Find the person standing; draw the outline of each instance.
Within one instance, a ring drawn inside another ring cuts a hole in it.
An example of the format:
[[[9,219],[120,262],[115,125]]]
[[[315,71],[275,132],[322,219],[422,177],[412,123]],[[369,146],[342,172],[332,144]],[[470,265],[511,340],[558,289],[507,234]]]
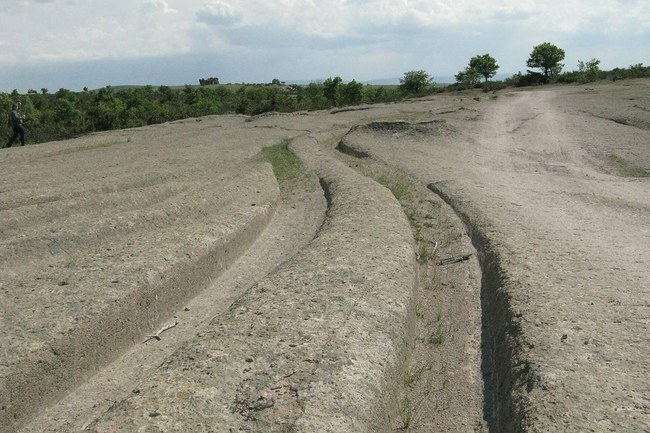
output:
[[[25,146],[25,130],[23,124],[23,118],[20,114],[18,104],[13,104],[11,110],[9,122],[13,130],[13,135],[9,141],[7,147],[11,147],[18,136],[20,136],[21,146]]]

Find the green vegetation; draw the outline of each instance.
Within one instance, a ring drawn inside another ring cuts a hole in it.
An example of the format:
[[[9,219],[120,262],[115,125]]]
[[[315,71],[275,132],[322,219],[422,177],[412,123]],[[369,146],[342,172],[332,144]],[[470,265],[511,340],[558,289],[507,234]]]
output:
[[[275,145],[263,148],[263,154],[265,159],[271,163],[273,167],[274,174],[279,181],[289,181],[297,179],[303,174],[303,168],[301,160],[294,154],[288,148],[290,140],[286,139]]]
[[[610,154],[607,159],[608,163],[613,166],[617,175],[624,177],[650,177],[650,172],[644,168],[633,164],[629,162],[623,158],[614,154]]]
[[[256,115],[267,112],[292,112],[306,110],[320,110],[354,105],[393,102],[405,97],[423,96],[445,90],[435,86],[432,77],[425,70],[413,70],[404,73],[399,85],[364,85],[354,80],[344,83],[341,77],[331,77],[322,82],[305,85],[287,85],[276,78],[267,84],[219,84],[217,79],[209,79],[209,84],[198,86],[134,86],[106,87],[96,90],[85,89],[80,93],[61,88],[54,94],[44,87],[38,91],[31,89],[21,95],[15,89],[10,93],[0,93],[0,111],[8,114],[14,102],[21,104],[21,114],[26,117],[27,141],[33,143],[66,139],[93,132],[138,127],[187,118],[231,113]],[[594,58],[587,61],[578,60],[578,71],[562,72],[565,50],[546,42],[534,47],[527,61],[527,67],[539,69],[543,72],[528,71],[525,75],[520,72],[503,81],[491,81],[499,68],[496,60],[489,54],[477,55],[471,58],[468,65],[455,76],[457,83],[447,87],[447,91],[480,88],[485,92],[493,92],[511,86],[520,87],[550,83],[584,83],[604,79],[615,80],[650,77],[650,68],[641,63],[608,71],[600,70],[600,59]],[[0,136],[8,137],[11,133],[7,122],[0,122]]]
[[[527,66],[533,68],[537,68],[542,70],[546,81],[559,75],[564,65],[561,63],[565,56],[565,51],[555,45],[548,42],[546,42],[534,47],[527,61]]]
[[[431,329],[426,339],[429,344],[436,346],[442,345],[445,341],[445,333],[441,325],[439,324],[434,328],[436,329]]]
[[[403,424],[397,429],[405,431],[411,428],[416,416],[417,408],[413,404],[408,396],[406,396],[401,400],[399,411],[400,409],[401,423]]]
[[[486,84],[488,79],[494,77],[499,67],[495,59],[487,53],[483,55],[477,55],[471,58],[469,63],[464,70],[455,75],[459,87],[468,88],[476,87],[480,82],[480,78],[484,77]]]
[[[410,71],[405,73],[403,78],[400,79],[400,86],[399,88],[402,94],[409,96],[420,96],[425,94],[430,89],[433,84],[433,78],[425,70],[418,70],[416,71]]]
[[[70,138],[92,132],[146,126],[191,117],[232,113],[254,115],[266,112],[293,112],[303,110],[317,110],[366,103],[390,102],[399,99],[399,94],[395,86],[366,86],[353,80],[345,84],[340,77],[326,79],[322,84],[312,83],[306,86],[286,85],[276,80],[271,84],[250,84],[171,87],[135,86],[107,87],[92,91],[73,92],[64,88],[52,94],[45,87],[39,92],[30,89],[26,94],[20,94],[15,90],[10,93],[0,93],[0,111],[8,115],[13,103],[21,104],[21,115],[26,116],[27,142],[34,143]],[[0,136],[7,137],[10,133],[6,120],[0,123]]]
[[[394,176],[384,175],[380,175],[376,180],[382,185],[390,190],[397,200],[403,199],[410,191],[410,185],[405,179]]]
[[[635,65],[631,65],[627,68],[616,68],[610,71],[603,71],[599,69],[599,60],[594,58],[587,62],[578,61],[578,70],[564,72],[550,80],[550,82],[561,83],[585,83],[600,80],[609,80],[614,81],[626,79],[642,78],[646,78],[650,77],[650,67],[645,66],[641,63]],[[525,75],[518,73],[503,82],[504,86],[514,86],[519,87],[526,86],[539,85],[548,82],[541,73],[529,72]]]
[[[600,60],[593,58],[586,62],[579,60],[578,63],[578,71],[582,76],[583,80],[588,82],[591,81],[595,81],[599,76],[601,72],[599,66]]]
[[[487,83],[488,79],[494,77],[499,67],[495,59],[488,54],[483,55],[477,55],[471,58],[468,66],[471,70],[476,71],[479,75],[483,76]]]
[[[416,385],[422,378],[425,373],[429,372],[432,368],[432,363],[423,363],[425,364],[416,365],[409,367],[405,373],[404,382],[407,387],[412,387]]]
[[[462,71],[459,71],[455,76],[457,83],[457,87],[460,89],[464,89],[476,87],[480,82],[481,75],[475,70],[468,66]]]

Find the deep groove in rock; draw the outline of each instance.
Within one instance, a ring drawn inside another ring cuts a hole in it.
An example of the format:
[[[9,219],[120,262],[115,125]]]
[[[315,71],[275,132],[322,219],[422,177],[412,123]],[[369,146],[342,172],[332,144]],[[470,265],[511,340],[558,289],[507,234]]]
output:
[[[361,151],[349,145],[345,141],[344,137],[338,144],[336,148],[339,152],[358,158],[362,159],[372,157],[368,153]]]
[[[460,203],[449,194],[443,183],[430,183],[427,187],[445,201],[459,217],[465,226],[478,255],[481,271],[482,340],[481,344],[482,364],[481,368],[484,382],[484,415],[491,433],[504,433],[525,431],[525,404],[518,396],[523,382],[530,391],[531,383],[530,366],[526,360],[518,360],[518,349],[520,342],[521,328],[511,307],[510,297],[504,287],[507,277],[501,265],[501,259],[488,237],[466,212]]]
[[[227,237],[203,251],[198,258],[190,258],[176,265],[171,273],[156,275],[156,280],[144,286],[130,297],[117,301],[112,309],[108,308],[98,313],[93,321],[84,322],[82,326],[48,343],[43,350],[25,360],[3,382],[1,391],[11,395],[11,404],[0,407],[0,419],[9,421],[7,426],[0,426],[0,432],[16,423],[26,422],[41,408],[59,401],[67,392],[87,379],[96,368],[106,365],[144,336],[153,323],[182,308],[183,303],[208,286],[208,282],[220,275],[245,251],[266,228],[274,214],[273,206],[269,206],[268,210],[257,215],[238,234]]]

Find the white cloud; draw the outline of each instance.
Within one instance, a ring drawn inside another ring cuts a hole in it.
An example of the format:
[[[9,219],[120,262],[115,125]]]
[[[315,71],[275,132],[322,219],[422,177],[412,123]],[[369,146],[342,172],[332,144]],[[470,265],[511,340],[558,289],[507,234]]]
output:
[[[650,32],[650,2],[646,0],[546,0],[495,0],[488,4],[478,0],[138,0],[113,0],[109,2],[94,0],[16,0],[0,8],[0,44],[3,54],[0,58],[0,84],[11,68],[32,67],[48,62],[99,61],[105,59],[128,60],[156,57],[186,55],[201,59],[197,64],[214,62],[219,68],[273,76],[287,70],[296,78],[338,75],[361,79],[379,78],[388,73],[413,69],[427,69],[434,75],[450,75],[463,68],[471,56],[487,52],[495,56],[505,72],[525,70],[525,60],[535,44],[547,41],[555,43],[567,52],[567,65],[572,68],[576,58],[601,57],[603,67],[645,62],[650,54],[647,42]],[[219,71],[209,70],[208,75],[216,75]]]
[[[223,1],[216,0],[207,2],[200,8],[196,14],[198,20],[203,23],[210,25],[223,26],[232,25],[242,20],[242,12],[236,7]]]
[[[170,8],[166,0],[144,0],[141,6],[141,10],[146,13],[157,12],[161,12],[166,14],[171,13],[175,14],[179,12],[178,10]]]

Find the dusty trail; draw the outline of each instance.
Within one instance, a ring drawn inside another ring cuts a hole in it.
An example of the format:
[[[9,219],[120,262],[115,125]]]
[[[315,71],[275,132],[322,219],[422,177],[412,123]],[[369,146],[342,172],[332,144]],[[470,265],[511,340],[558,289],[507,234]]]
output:
[[[586,152],[582,141],[591,128],[580,113],[562,113],[562,92],[536,92],[524,94],[489,117],[487,130],[497,130],[497,137],[479,140],[482,151],[492,145],[487,169],[480,171],[482,185],[490,185],[498,190],[492,206],[477,204],[496,227],[505,246],[512,251],[508,272],[527,289],[518,294],[513,290],[513,309],[523,316],[522,325],[536,386],[530,396],[531,406],[538,406],[540,420],[530,421],[538,432],[559,424],[573,431],[611,429],[640,430],[650,425],[650,416],[647,350],[650,345],[647,316],[650,299],[650,279],[648,258],[650,254],[650,205],[647,180],[623,179],[600,172],[590,161],[594,158]],[[517,128],[498,128],[503,119],[521,120]],[[499,162],[510,159],[512,166],[495,169]],[[481,193],[477,191],[471,194],[475,200]],[[496,205],[509,211],[496,211]]]
[[[650,199],[648,178],[619,177],[603,171],[603,155],[623,149],[633,153],[650,140],[649,131],[602,120],[595,121],[585,108],[575,111],[567,101],[576,97],[571,88],[518,93],[487,104],[476,121],[459,123],[457,118],[450,117],[447,122],[462,133],[432,142],[414,138],[369,140],[362,150],[397,165],[436,186],[459,212],[468,215],[468,221],[487,237],[498,254],[506,277],[503,287],[490,295],[508,296],[513,320],[506,328],[516,344],[511,348],[521,364],[514,372],[516,404],[523,404],[531,415],[518,421],[530,431],[547,431],[551,428],[562,428],[568,431],[641,431],[650,424],[650,412],[647,350],[650,345],[647,320],[650,306],[650,278],[648,258],[650,254]],[[393,151],[400,142],[400,152]],[[511,390],[502,389],[504,397]]]

